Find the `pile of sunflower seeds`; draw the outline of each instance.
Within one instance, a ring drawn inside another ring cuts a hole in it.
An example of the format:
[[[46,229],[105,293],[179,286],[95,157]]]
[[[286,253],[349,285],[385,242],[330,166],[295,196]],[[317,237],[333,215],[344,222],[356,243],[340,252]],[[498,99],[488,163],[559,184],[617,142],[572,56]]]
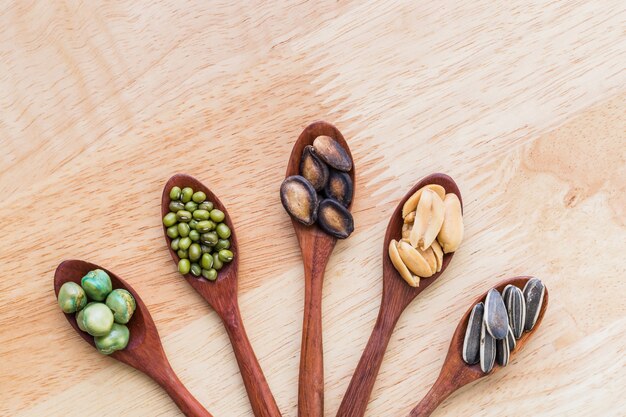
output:
[[[502,294],[497,290],[493,288],[488,292],[485,301],[477,304],[472,310],[469,318],[462,351],[462,358],[469,366],[480,362],[481,371],[488,374],[492,369],[496,361],[501,366],[506,366],[509,360],[510,352],[516,348],[516,341],[520,339],[524,331],[529,332],[536,324],[543,301],[545,290],[545,286],[539,278],[532,278],[526,284],[523,290],[513,285],[507,285]]]

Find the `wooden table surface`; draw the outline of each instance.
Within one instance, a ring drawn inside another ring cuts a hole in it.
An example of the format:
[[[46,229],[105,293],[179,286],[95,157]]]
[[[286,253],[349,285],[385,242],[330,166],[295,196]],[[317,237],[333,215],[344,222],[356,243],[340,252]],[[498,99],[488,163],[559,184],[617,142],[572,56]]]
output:
[[[154,318],[173,367],[190,390],[216,417],[252,415],[228,338],[217,316],[177,273],[163,242],[159,214],[160,193],[165,182],[175,172],[188,172],[205,182],[226,203],[237,227],[241,253],[240,304],[250,338],[283,415],[295,417],[303,296],[303,269],[293,229],[277,195],[293,142],[307,123],[319,118],[335,123],[350,143],[357,169],[357,194],[353,209],[357,229],[349,240],[338,243],[327,270],[323,299],[326,416],[334,416],[372,328],[380,303],[382,241],[388,217],[401,197],[421,177],[437,171],[449,173],[460,185],[465,203],[466,238],[445,275],[406,310],[392,338],[367,410],[367,416],[405,416],[435,381],[454,329],[471,300],[504,277],[530,273],[542,278],[550,290],[551,303],[541,329],[507,368],[452,395],[434,415],[440,416],[480,415],[619,416],[626,415],[626,263],[624,259],[626,218],[626,9],[624,1],[426,1],[269,3],[148,1],[71,2],[3,1],[0,10],[0,236],[0,416],[171,416],[180,414],[163,390],[142,374],[95,352],[69,327],[54,301],[52,273],[62,259],[80,258],[106,266],[128,280],[142,296]]]

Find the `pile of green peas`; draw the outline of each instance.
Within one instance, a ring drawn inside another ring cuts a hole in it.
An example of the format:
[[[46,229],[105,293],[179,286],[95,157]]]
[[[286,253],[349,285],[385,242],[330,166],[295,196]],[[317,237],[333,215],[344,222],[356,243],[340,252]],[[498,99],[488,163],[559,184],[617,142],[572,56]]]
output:
[[[64,283],[59,290],[58,303],[63,312],[70,314],[76,313],[77,327],[93,336],[96,347],[99,352],[108,355],[116,351],[126,348],[130,338],[130,331],[126,325],[130,320],[136,308],[136,302],[131,293],[124,289],[112,289],[112,284],[109,276],[104,270],[96,269],[87,273],[81,280],[81,284],[69,281]]]
[[[178,269],[183,276],[189,273],[197,277],[201,276],[211,281],[215,281],[218,275],[218,271],[223,268],[224,264],[232,261],[234,255],[230,248],[231,244],[230,240],[231,230],[224,222],[226,213],[214,207],[211,201],[206,200],[206,194],[201,191],[195,191],[190,187],[181,188],[175,185],[170,191],[169,212],[163,218],[163,223],[167,229],[167,236],[171,239],[170,246],[179,256]]]

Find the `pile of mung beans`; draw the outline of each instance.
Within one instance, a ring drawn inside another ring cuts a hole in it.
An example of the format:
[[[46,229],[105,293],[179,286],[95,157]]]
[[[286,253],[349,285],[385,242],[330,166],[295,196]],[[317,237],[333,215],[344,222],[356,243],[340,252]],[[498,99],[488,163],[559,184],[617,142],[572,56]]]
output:
[[[64,283],[59,290],[58,303],[63,312],[67,314],[76,314],[76,321],[79,328],[94,337],[95,346],[99,352],[108,355],[116,351],[126,348],[130,337],[130,331],[126,325],[130,320],[136,308],[136,301],[130,292],[124,289],[113,289],[111,279],[105,271],[97,269],[88,272],[81,280],[81,284],[69,281]]]
[[[171,239],[170,246],[177,254],[179,259],[178,270],[183,275],[190,273],[197,277],[201,276],[211,281],[215,281],[218,275],[218,271],[223,268],[224,263],[230,263],[233,259],[234,255],[230,248],[231,244],[230,240],[231,230],[225,222],[225,213],[214,207],[213,202],[207,200],[206,194],[201,191],[195,191],[190,187],[181,188],[175,185],[170,191],[169,213],[164,216],[163,223],[167,230],[167,236]]]

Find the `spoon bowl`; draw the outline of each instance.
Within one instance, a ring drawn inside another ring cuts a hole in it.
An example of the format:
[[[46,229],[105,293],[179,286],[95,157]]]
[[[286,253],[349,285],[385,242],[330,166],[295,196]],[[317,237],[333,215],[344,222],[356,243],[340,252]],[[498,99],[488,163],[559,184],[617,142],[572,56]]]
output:
[[[146,374],[162,386],[185,415],[211,417],[210,413],[190,394],[175,374],[168,361],[164,352],[159,335],[153,320],[145,304],[135,290],[121,278],[112,272],[95,264],[80,260],[65,260],[57,267],[54,277],[54,290],[57,298],[62,284],[70,281],[80,285],[82,277],[92,270],[101,269],[109,275],[114,289],[124,289],[130,292],[136,301],[136,309],[131,319],[127,325],[130,332],[129,343],[125,349],[116,351],[109,356],[134,368]],[[75,314],[64,314],[70,324],[84,340],[95,348],[94,337],[80,330],[76,321]]]
[[[305,276],[305,300],[299,376],[298,399],[298,417],[322,417],[324,408],[324,390],[322,324],[321,306],[323,281],[326,266],[337,241],[336,238],[326,233],[315,224],[307,227],[293,218],[291,219],[299,244],[303,260]],[[312,145],[315,139],[321,135],[329,136],[337,141],[346,151],[353,163],[352,169],[348,172],[353,184],[353,195],[350,203],[347,208],[351,210],[356,188],[354,160],[347,143],[340,131],[332,124],[322,121],[316,121],[307,126],[300,135],[293,147],[285,177],[299,174],[300,164],[304,148],[308,145]]]
[[[404,197],[400,202],[392,215],[387,228],[383,244],[383,300],[385,293],[393,293],[398,295],[397,299],[404,308],[418,295],[439,278],[448,266],[453,257],[455,252],[444,254],[443,258],[441,271],[427,278],[420,278],[419,287],[410,287],[394,267],[388,254],[389,243],[394,239],[400,241],[402,237],[401,229],[403,225],[402,208],[405,202],[418,190],[424,186],[430,184],[435,184],[440,185],[445,189],[446,193],[452,193],[456,195],[461,203],[461,208],[463,209],[462,197],[457,185],[452,178],[445,174],[439,173],[435,173],[424,178],[417,183]]]
[[[230,249],[234,256],[232,261],[224,264],[215,281],[210,281],[202,277],[196,277],[190,273],[184,275],[183,277],[217,313],[220,317],[229,336],[240,370],[253,412],[256,417],[277,417],[281,416],[280,412],[262,371],[245,331],[238,304],[237,292],[238,288],[238,269],[240,253],[238,247],[235,228],[232,219],[225,206],[213,192],[201,182],[192,176],[185,174],[176,174],[167,181],[162,194],[161,215],[165,216],[169,211],[169,193],[172,187],[177,186],[181,188],[190,187],[195,191],[205,192],[207,200],[214,202],[214,207],[222,211],[225,215],[224,221],[231,231],[230,241],[231,245]],[[177,266],[180,259],[170,245],[170,239],[166,233],[167,229],[163,224],[163,231],[167,247],[174,262]]]
[[[479,364],[469,365],[462,360],[462,352],[465,334],[472,309],[477,303],[485,301],[487,293],[484,293],[474,301],[461,319],[455,331],[445,360],[437,380],[431,389],[415,408],[410,412],[410,417],[427,417],[451,394],[465,385],[496,372],[501,366],[495,363],[492,371],[488,374],[482,371]],[[516,340],[515,348],[510,354],[512,359],[532,336],[540,325],[548,305],[549,298],[548,289],[545,288],[543,302],[535,325],[531,331],[523,333],[520,339]],[[527,276],[521,276],[502,281],[494,287],[501,293],[507,285],[514,285],[523,290],[525,284],[533,277]]]
[[[389,221],[383,244],[383,289],[382,300],[377,321],[345,394],[337,414],[338,417],[363,417],[387,346],[394,328],[400,316],[413,299],[439,278],[450,264],[455,252],[444,254],[441,271],[427,278],[421,278],[418,287],[410,287],[396,270],[391,261],[388,254],[389,244],[392,239],[401,240],[403,220],[401,214],[404,203],[419,189],[429,184],[437,184],[442,186],[446,193],[455,193],[463,207],[461,194],[457,185],[452,178],[445,174],[435,173],[424,178],[414,185],[398,204]]]
[[[181,188],[190,187],[195,191],[202,191],[207,195],[206,199],[214,203],[214,207],[222,211],[225,215],[224,221],[231,231],[230,241],[231,245],[230,249],[234,256],[230,263],[225,263],[222,269],[218,273],[216,281],[210,281],[202,277],[197,277],[190,273],[183,275],[184,279],[218,312],[231,308],[233,299],[237,296],[238,280],[239,252],[235,228],[232,219],[223,203],[219,199],[211,190],[194,177],[186,174],[176,174],[169,179],[163,190],[161,206],[161,216],[165,216],[169,211],[169,192],[173,186],[177,186]],[[170,238],[166,235],[167,229],[163,224],[164,236],[168,250],[177,266],[180,259],[175,251],[170,246]]]
[[[307,126],[302,132],[295,143],[292,149],[287,168],[285,178],[295,175],[299,175],[300,165],[303,151],[306,146],[313,145],[314,140],[321,135],[328,136],[335,139],[339,145],[345,149],[348,155],[353,162],[353,167],[348,173],[352,181],[354,191],[356,189],[354,159],[347,143],[340,131],[332,124],[322,121],[316,121]],[[296,234],[300,243],[303,236],[314,237],[325,241],[332,242],[333,247],[337,240],[336,238],[326,233],[318,227],[316,223],[310,226],[306,226],[292,218],[291,220]],[[354,194],[350,203],[346,208],[350,211],[354,200]]]

